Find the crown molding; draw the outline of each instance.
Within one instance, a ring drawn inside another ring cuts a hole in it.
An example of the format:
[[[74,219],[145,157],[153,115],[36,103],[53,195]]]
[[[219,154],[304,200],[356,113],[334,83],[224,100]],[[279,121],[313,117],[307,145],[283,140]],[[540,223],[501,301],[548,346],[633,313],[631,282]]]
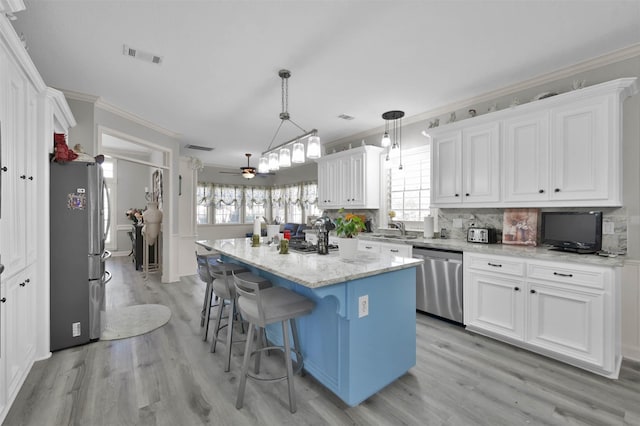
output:
[[[54,115],[64,128],[69,128],[74,127],[77,123],[71,111],[64,95],[61,91],[47,87],[44,92],[46,97],[51,101],[54,112]]]
[[[489,102],[498,98],[538,86],[551,83],[564,78],[636,57],[640,56],[640,42],[620,49],[544,74],[479,95],[455,102],[421,113],[403,119],[403,126],[423,121],[447,114],[451,112],[466,108],[470,105]],[[380,134],[384,131],[384,125],[336,140],[323,145],[325,148]]]
[[[23,69],[28,79],[33,85],[38,93],[42,92],[47,86],[39,73],[23,44],[9,20],[7,16],[3,13],[0,17],[0,38],[4,43],[8,49],[10,54],[15,60],[18,65]],[[0,7],[4,7],[9,3],[13,4],[18,2],[8,2],[5,0],[0,0]]]
[[[0,13],[7,13],[12,14],[21,11],[25,9],[25,5],[23,0],[0,0]]]
[[[68,99],[92,103],[97,108],[114,114],[118,116],[172,138],[177,139],[181,138],[181,134],[172,131],[125,110],[106,101],[102,97],[69,90],[63,89],[61,90]]]

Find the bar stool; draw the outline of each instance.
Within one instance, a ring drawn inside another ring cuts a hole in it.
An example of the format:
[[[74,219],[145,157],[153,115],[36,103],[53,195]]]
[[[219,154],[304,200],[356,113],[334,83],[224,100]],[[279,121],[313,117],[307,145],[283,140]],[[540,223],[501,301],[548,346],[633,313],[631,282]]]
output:
[[[225,355],[226,359],[225,372],[230,371],[231,347],[233,343],[233,327],[234,323],[243,321],[237,319],[236,299],[237,300],[234,284],[232,283],[233,275],[241,276],[244,280],[254,283],[261,289],[271,287],[271,283],[266,279],[247,271],[247,269],[235,264],[224,264],[220,265],[209,265],[209,270],[210,274],[214,279],[212,285],[213,291],[220,299],[219,305],[215,321],[213,334],[210,352],[214,353],[218,341],[226,341]],[[222,325],[223,313],[225,306],[228,306],[227,319],[226,324]],[[226,327],[226,339],[219,338],[219,330]]]
[[[215,260],[215,256],[219,256],[217,253],[207,254],[198,254],[196,251],[197,268],[199,277],[206,285],[203,306],[201,312],[201,321],[200,326],[203,327],[206,321],[208,326],[208,313],[210,310],[210,306],[212,301],[211,286],[213,279],[209,273],[209,269],[208,265],[209,259]],[[205,333],[205,341],[206,339],[206,331]]]
[[[247,377],[263,381],[276,381],[287,380],[288,384],[289,403],[291,413],[296,413],[296,404],[293,379],[294,374],[291,355],[292,350],[296,355],[296,374],[303,368],[303,359],[300,347],[295,318],[311,313],[315,306],[314,302],[306,297],[282,287],[274,287],[262,289],[255,283],[246,280],[240,275],[234,275],[234,283],[238,297],[238,306],[243,318],[250,322],[246,342],[240,382],[236,405],[237,409],[242,409]],[[282,350],[284,355],[286,370],[286,375],[271,379],[259,377],[260,352],[272,349]],[[267,325],[281,322],[284,346],[263,346],[252,352],[252,347],[255,327],[264,330]],[[256,356],[254,374],[249,373],[249,363],[252,355]],[[287,322],[289,323],[295,347],[290,346]]]

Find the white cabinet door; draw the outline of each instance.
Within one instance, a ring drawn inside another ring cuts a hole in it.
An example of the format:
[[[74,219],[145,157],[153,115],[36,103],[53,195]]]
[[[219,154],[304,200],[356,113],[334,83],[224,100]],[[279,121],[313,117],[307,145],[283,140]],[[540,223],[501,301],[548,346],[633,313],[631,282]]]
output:
[[[464,312],[465,324],[477,328],[518,340],[524,340],[524,294],[525,284],[523,279],[506,275],[484,273],[474,271],[465,275],[464,285],[465,293],[465,308]]]
[[[462,134],[459,130],[454,132],[435,136],[432,140],[432,191],[431,189],[432,204],[457,204],[462,203],[462,169],[461,171],[462,164],[461,160],[462,150]]]
[[[381,244],[378,242],[371,241],[367,240],[359,240],[358,246],[358,250],[363,251],[365,251],[373,253],[380,253],[380,248]]]
[[[596,98],[586,99],[579,102],[574,102],[564,107],[558,107],[551,110],[550,162],[551,166],[550,200],[606,200],[608,196],[609,180],[609,146],[609,126],[619,123],[609,123],[607,100],[610,98],[601,96]]]
[[[380,245],[380,253],[384,253],[402,257],[412,257],[412,246],[404,244],[398,244],[382,242]]]
[[[549,199],[549,167],[548,163],[549,135],[549,115],[547,111],[512,118],[504,121],[503,129],[504,133],[503,147],[504,157],[504,185],[505,189],[504,202],[545,201]]]
[[[339,194],[340,188],[340,165],[338,159],[333,159],[324,161],[318,163],[319,208],[334,208],[339,205],[341,195]]]
[[[26,266],[26,198],[25,141],[25,120],[26,112],[25,101],[26,81],[12,61],[8,61],[6,70],[6,79],[3,83],[4,103],[4,118],[2,122],[2,166],[8,169],[3,172],[2,191],[2,219],[3,223],[1,245],[0,249],[2,253],[5,267],[5,277],[11,276]]]
[[[26,179],[24,179],[25,195],[25,229],[26,235],[25,239],[26,259],[26,264],[30,265],[36,262],[38,241],[38,214],[40,211],[39,199],[42,199],[42,195],[37,193],[37,186],[39,177],[37,163],[39,156],[42,155],[38,150],[37,137],[37,127],[38,123],[37,119],[38,101],[37,95],[34,88],[28,84],[26,94],[26,140],[29,142],[25,144],[25,173]]]
[[[569,357],[598,366],[602,366],[605,358],[604,339],[605,312],[604,305],[604,292],[558,286],[545,283],[529,282],[528,306],[529,318],[528,317],[527,343]]]
[[[365,153],[360,153],[349,156],[349,168],[346,181],[344,182],[346,190],[346,206],[365,206],[365,189],[367,184],[365,175],[366,167],[365,165],[366,159]]]
[[[462,164],[463,186],[463,204],[500,202],[500,145],[499,122],[493,122],[486,125],[466,128],[462,131]]]

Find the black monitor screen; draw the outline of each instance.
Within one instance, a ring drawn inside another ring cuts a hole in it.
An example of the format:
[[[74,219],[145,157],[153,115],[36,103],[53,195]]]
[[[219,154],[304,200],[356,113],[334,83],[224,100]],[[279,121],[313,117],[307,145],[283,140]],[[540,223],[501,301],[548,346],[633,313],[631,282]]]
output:
[[[544,244],[549,244],[570,249],[575,249],[600,250],[601,246],[602,232],[602,212],[542,212],[542,240]]]

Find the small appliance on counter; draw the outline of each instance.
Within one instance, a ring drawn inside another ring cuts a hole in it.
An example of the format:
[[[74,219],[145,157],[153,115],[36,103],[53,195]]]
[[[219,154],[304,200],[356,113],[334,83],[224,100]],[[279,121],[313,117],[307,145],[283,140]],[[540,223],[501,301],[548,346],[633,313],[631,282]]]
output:
[[[317,237],[317,254],[325,255],[329,253],[329,231],[335,228],[334,224],[326,214],[316,220],[314,227],[318,230]]]
[[[475,243],[492,244],[497,243],[497,233],[495,228],[469,228],[467,234],[467,242]]]

